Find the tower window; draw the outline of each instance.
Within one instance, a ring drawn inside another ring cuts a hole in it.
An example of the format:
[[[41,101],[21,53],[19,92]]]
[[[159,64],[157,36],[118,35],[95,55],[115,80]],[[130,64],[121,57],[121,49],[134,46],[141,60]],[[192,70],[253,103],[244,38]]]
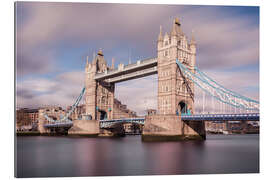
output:
[[[165,41],[165,46],[167,46],[168,45],[168,41]]]
[[[165,56],[168,56],[168,51],[165,51]]]

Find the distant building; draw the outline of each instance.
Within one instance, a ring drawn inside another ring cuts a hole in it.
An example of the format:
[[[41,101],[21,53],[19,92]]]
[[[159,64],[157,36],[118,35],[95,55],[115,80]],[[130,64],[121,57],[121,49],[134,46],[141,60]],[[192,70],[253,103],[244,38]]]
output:
[[[227,122],[221,121],[206,121],[205,124],[206,131],[209,133],[219,133],[234,134],[238,134],[255,133],[259,133],[259,122],[255,121],[225,121]]]
[[[81,119],[83,114],[87,113],[86,112],[86,108],[84,103],[83,105],[80,105],[76,107],[74,111],[70,116],[69,118],[72,120],[74,120]],[[71,111],[72,106],[68,106],[67,109],[67,113],[70,109]]]
[[[23,108],[21,109],[17,109],[16,112],[16,130],[19,131],[24,131],[31,130],[37,126],[39,116],[38,109],[33,109]]]
[[[143,127],[144,126],[140,124],[130,123],[127,123],[123,124],[123,125],[125,132],[125,134],[141,134]]]
[[[45,106],[47,107],[43,107],[39,109],[39,113],[43,113],[46,114],[46,115],[54,120],[60,120],[66,113],[66,112],[62,107],[56,106]]]
[[[119,102],[119,100],[115,98],[114,100],[113,113],[113,119],[127,118],[136,117],[137,117],[136,113],[135,111],[131,111],[131,110],[127,108],[127,105],[122,104],[120,100]]]
[[[157,113],[157,110],[155,109],[147,109],[147,115],[153,115]]]

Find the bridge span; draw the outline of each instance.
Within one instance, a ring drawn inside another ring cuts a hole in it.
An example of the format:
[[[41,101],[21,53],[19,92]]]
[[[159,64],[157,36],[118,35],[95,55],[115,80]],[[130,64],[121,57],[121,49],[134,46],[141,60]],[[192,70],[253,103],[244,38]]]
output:
[[[186,121],[259,121],[260,117],[259,113],[250,113],[246,114],[244,113],[242,114],[203,114],[185,115],[181,116],[181,120]],[[100,120],[100,128],[104,128],[109,127],[115,124],[122,123],[129,123],[144,124],[145,122],[145,117],[138,117],[136,118],[127,118],[117,119],[107,120],[109,119]],[[44,127],[49,128],[72,127],[73,123],[72,121],[64,122],[57,122],[57,121],[49,124],[45,124]]]

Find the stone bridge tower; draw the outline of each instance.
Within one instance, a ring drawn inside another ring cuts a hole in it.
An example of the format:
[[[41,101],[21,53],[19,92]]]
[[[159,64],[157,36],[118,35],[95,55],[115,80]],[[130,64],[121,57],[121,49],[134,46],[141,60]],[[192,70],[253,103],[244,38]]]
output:
[[[158,71],[158,114],[154,115],[146,116],[144,128],[142,136],[142,140],[146,141],[165,140],[201,139],[205,139],[205,127],[203,121],[186,122],[181,120],[181,115],[187,113],[194,114],[194,83],[187,79],[178,67],[175,60],[177,59],[193,72],[195,71],[196,51],[196,44],[193,36],[189,42],[181,29],[181,25],[178,19],[175,19],[170,34],[165,33],[164,37],[161,29],[158,37],[157,48],[157,53],[158,61],[157,65]]]
[[[181,29],[181,25],[177,17],[174,21],[170,34],[166,33],[163,37],[161,26],[160,29],[160,33],[158,37],[157,47],[158,67],[158,110],[159,114],[167,114],[194,113],[194,84],[189,79],[185,78],[182,73],[179,69],[176,63],[176,59],[183,63],[189,69],[194,72],[194,69],[196,57],[196,46],[193,34],[190,42],[188,42],[187,38]]]
[[[98,54],[94,57],[91,63],[87,60],[85,70],[86,75],[85,76],[85,83],[86,91],[85,95],[86,101],[86,113],[87,115],[91,115],[92,119],[100,120],[101,119],[112,119],[113,114],[114,94],[115,85],[114,84],[110,84],[103,81],[96,81],[94,78],[96,73],[100,73],[108,71],[109,69],[103,54],[101,50],[99,50]]]

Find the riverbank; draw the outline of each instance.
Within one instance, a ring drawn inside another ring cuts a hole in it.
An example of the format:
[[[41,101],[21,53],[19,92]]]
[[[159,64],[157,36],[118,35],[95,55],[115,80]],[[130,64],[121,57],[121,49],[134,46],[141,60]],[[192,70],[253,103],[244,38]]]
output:
[[[19,131],[21,132],[16,132],[16,135],[19,136],[40,136],[41,135],[40,132],[36,131]]]
[[[36,131],[23,131],[19,132],[16,132],[16,136],[60,136],[77,137],[124,137],[122,136],[108,136],[96,134],[62,134],[49,133],[41,134],[40,132]],[[242,134],[240,133],[231,133],[227,134],[212,132],[207,132],[207,135],[216,134],[223,135],[227,135]],[[173,140],[177,140],[182,139],[183,141],[183,137],[174,136]],[[134,134],[128,134],[128,133],[123,136],[127,136],[142,135],[138,133]],[[151,135],[150,137],[143,138],[147,140],[151,140],[154,138]],[[249,132],[245,134],[258,134],[260,133],[254,132]],[[165,141],[169,138],[163,137],[163,138],[161,137],[162,140]],[[155,141],[156,139],[156,137],[154,137]]]

